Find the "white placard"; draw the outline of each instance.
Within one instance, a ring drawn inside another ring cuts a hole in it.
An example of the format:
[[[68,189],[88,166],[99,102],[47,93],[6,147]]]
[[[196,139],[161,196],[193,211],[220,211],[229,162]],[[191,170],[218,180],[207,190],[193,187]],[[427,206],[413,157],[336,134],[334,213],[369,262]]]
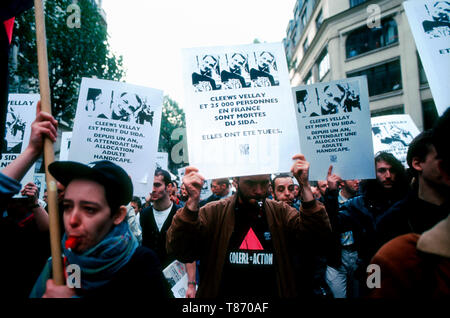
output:
[[[181,167],[183,168],[179,168],[178,171],[178,176],[181,183],[182,183],[182,180],[185,174],[186,167]]]
[[[134,195],[145,197],[152,190],[152,182],[148,182],[148,176],[154,176],[156,156],[160,129],[162,108],[163,92],[155,89],[118,82],[104,80],[83,78],[81,85],[68,160],[86,163],[102,160],[106,160],[116,163],[127,171],[133,181]]]
[[[186,97],[185,107],[188,150],[190,165],[197,167],[206,180],[224,177],[276,173],[289,171],[292,165],[292,156],[300,152],[295,119],[295,112],[291,97],[290,86],[285,54],[281,43],[185,49],[183,53],[184,61],[184,77]]]
[[[207,198],[212,195],[211,186],[212,180],[205,180],[200,194],[200,200],[203,200]]]
[[[59,156],[59,160],[62,161],[67,161],[69,157],[69,151],[71,143],[72,133],[73,132],[63,132],[61,136],[60,152]]]
[[[6,122],[5,126],[5,144],[0,162],[0,171],[21,154],[28,145],[31,131],[31,123],[35,120],[37,103],[40,99],[40,94],[9,94],[8,98]],[[32,166],[21,180],[21,184],[24,185],[29,182],[34,182],[34,177],[35,164]],[[22,195],[18,194],[14,197],[19,197]]]
[[[156,161],[156,168],[159,168],[165,170],[169,172],[168,165],[168,153],[162,152],[157,152]]]
[[[176,260],[173,261],[173,262],[164,269],[163,268],[163,273],[169,284],[175,298],[185,298],[187,289],[188,281],[186,265]]]
[[[296,105],[300,141],[302,152],[310,163],[310,180],[326,180],[327,173],[329,166],[333,164],[333,172],[345,180],[356,179],[368,179],[375,178],[374,156],[370,121],[369,100],[366,76],[361,76],[346,79],[292,88]]]
[[[44,193],[46,189],[46,184],[45,173],[34,173],[34,182],[37,187],[38,187],[39,191],[39,199],[43,200]]]
[[[408,114],[403,114],[401,115],[395,115],[379,116],[371,118],[374,152],[376,153],[380,151],[386,151],[393,154],[397,159],[401,161],[404,166],[407,167],[406,158],[409,145],[414,138],[419,134],[419,130]]]
[[[420,1],[407,1],[403,2],[406,14],[428,81],[439,116],[441,116],[450,105],[449,75],[450,71],[450,1],[422,0]]]

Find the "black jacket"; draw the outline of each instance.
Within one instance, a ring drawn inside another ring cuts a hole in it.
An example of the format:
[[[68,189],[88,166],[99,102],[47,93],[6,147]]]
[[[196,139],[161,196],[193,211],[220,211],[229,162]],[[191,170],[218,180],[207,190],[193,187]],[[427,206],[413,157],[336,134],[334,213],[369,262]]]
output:
[[[449,201],[440,206],[434,205],[419,198],[416,191],[411,191],[407,196],[407,197],[395,204],[381,216],[376,227],[378,246],[380,247],[392,239],[403,234],[412,233],[422,234],[423,232],[428,230],[436,224],[447,217],[450,211]]]
[[[172,222],[172,219],[179,207],[173,203],[171,210],[160,231],[159,231],[154,217],[153,210],[152,206],[145,208],[140,214],[140,223],[142,230],[142,245],[151,249],[155,251],[160,261],[163,268],[169,265],[175,258],[167,253],[166,248],[166,234]]]

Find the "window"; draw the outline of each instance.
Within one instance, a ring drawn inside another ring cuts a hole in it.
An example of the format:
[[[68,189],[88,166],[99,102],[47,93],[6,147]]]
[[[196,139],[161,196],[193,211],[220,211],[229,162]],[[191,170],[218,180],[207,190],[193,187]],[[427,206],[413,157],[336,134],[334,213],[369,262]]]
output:
[[[383,116],[386,115],[402,114],[406,113],[404,111],[404,106],[396,106],[398,107],[393,107],[386,109],[379,110],[373,111],[371,113],[371,117]]]
[[[294,14],[295,19],[298,15],[299,17],[301,7],[302,5],[303,4],[297,1],[297,5],[295,6],[294,13]]]
[[[296,23],[290,35],[290,39],[294,44],[296,39],[297,33],[296,35],[297,27],[297,26]]]
[[[366,26],[356,29],[349,34],[346,40],[346,57],[349,58],[398,42],[398,32],[396,22],[391,18],[381,20],[381,28],[369,28]]]
[[[350,8],[351,8],[358,5],[363,3],[367,1],[368,0],[350,0]]]
[[[304,84],[308,85],[313,84],[312,73],[310,70],[305,77],[303,83],[304,81]]]
[[[422,102],[422,114],[423,118],[424,130],[426,130],[432,128],[436,122],[439,117],[437,111],[436,107],[433,100],[430,100]]]
[[[418,54],[417,55],[418,62],[419,74],[419,81],[421,85],[425,84],[429,83],[428,82],[423,66],[420,58]]]
[[[330,64],[329,55],[327,50],[326,47],[319,57],[318,61],[319,79],[320,81],[326,75],[330,68]]]
[[[316,25],[316,29],[319,30],[321,25],[323,21],[322,11],[321,9],[317,16],[315,21]]]
[[[307,36],[303,44],[303,50],[304,54],[305,54],[309,47],[308,38]]]
[[[307,22],[307,14],[306,7],[301,17],[302,25],[305,26],[306,26]]]
[[[347,73],[347,77],[351,77],[363,75],[367,76],[369,96],[372,96],[398,90],[402,88],[400,60],[397,60],[380,65],[363,70]]]

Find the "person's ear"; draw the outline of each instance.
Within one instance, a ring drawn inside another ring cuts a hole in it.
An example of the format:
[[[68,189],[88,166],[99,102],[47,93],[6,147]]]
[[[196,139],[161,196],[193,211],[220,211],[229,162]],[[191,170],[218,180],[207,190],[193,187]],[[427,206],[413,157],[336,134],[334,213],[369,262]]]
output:
[[[422,171],[422,166],[421,168],[422,159],[421,161],[419,157],[413,157],[412,160],[411,164],[413,169],[417,171]]]
[[[119,211],[114,215],[113,220],[114,225],[118,225],[123,222],[127,214],[127,210],[126,206],[122,206],[124,205],[120,206]]]

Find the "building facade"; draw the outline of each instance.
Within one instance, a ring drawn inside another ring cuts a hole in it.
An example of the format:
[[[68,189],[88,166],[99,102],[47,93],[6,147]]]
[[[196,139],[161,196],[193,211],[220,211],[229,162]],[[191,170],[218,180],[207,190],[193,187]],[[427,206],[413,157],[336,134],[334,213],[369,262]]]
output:
[[[297,0],[294,10],[294,18],[289,22],[284,43],[290,71],[290,78],[292,87],[362,75],[367,76],[369,90],[370,110],[372,116],[392,114],[409,114],[417,126],[421,130],[430,128],[438,117],[431,93],[414,41],[401,0]]]

